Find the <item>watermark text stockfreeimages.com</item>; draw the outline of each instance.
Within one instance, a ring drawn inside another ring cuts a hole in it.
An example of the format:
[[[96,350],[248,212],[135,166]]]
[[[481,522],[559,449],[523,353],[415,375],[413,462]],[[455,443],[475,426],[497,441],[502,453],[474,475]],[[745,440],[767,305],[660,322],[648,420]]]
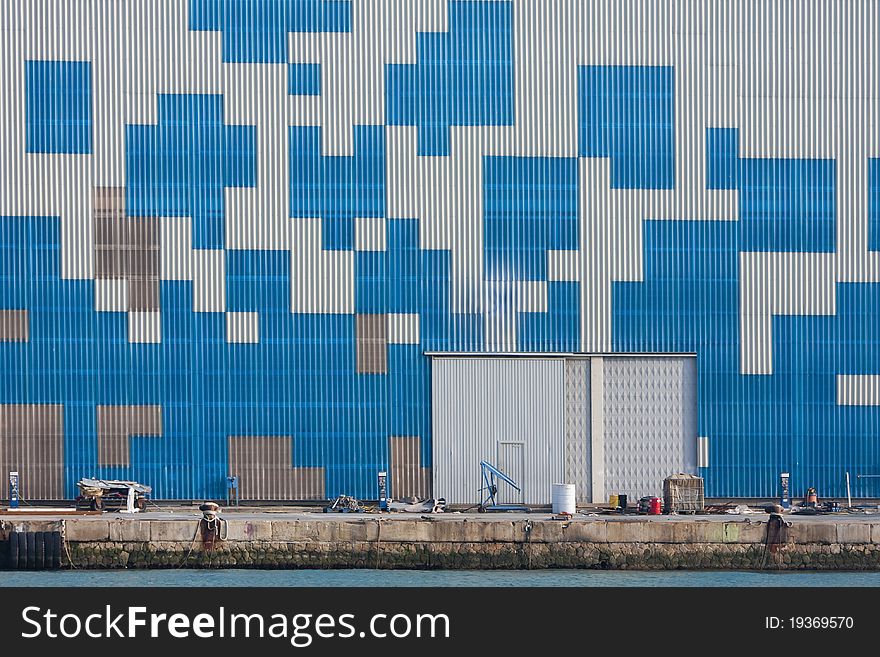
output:
[[[450,618],[444,613],[396,614],[372,614],[363,625],[354,614],[272,613],[231,613],[221,606],[211,613],[153,613],[143,606],[131,606],[115,610],[108,604],[103,610],[90,613],[58,613],[49,608],[29,606],[22,610],[21,619],[24,624],[21,634],[22,638],[71,639],[75,638],[108,639],[171,638],[175,639],[198,638],[264,638],[287,639],[293,647],[308,647],[316,639],[387,638],[396,639],[411,638],[450,639]]]

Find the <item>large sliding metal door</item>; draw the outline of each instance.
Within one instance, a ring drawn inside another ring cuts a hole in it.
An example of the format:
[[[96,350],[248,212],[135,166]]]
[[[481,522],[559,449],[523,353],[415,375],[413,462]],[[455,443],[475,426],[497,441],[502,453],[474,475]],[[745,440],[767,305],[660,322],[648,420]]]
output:
[[[552,483],[574,483],[578,504],[606,502],[610,493],[627,494],[633,501],[644,495],[660,495],[664,477],[681,472],[697,473],[696,398],[696,358],[676,355],[602,356],[577,355],[554,357],[443,357],[433,358],[433,492],[454,504],[475,504],[479,499],[480,475],[479,460],[489,461],[523,486],[522,495],[501,485],[500,500],[511,503],[550,504]]]
[[[444,358],[432,360],[433,446],[433,493],[453,504],[475,504],[479,501],[480,475],[479,460],[488,461],[510,475],[522,488],[522,502],[528,504],[549,504],[553,483],[565,480],[563,360],[556,358]],[[506,501],[517,501],[504,491],[506,483],[499,486]]]

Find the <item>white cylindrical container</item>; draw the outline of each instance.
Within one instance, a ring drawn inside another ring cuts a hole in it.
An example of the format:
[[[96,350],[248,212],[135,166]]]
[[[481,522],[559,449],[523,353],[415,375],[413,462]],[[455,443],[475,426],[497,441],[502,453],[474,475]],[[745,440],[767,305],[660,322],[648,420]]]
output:
[[[575,484],[554,483],[552,486],[552,510],[553,514],[566,513],[574,515],[576,511],[575,492]]]

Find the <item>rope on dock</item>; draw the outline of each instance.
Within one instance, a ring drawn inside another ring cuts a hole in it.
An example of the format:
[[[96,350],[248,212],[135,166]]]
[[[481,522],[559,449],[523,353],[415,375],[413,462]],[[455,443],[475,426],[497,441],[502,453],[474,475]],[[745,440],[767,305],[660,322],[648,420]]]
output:
[[[375,569],[379,569],[379,563],[381,544],[381,517],[376,517],[377,525],[377,531],[376,548]]]
[[[68,563],[71,569],[77,569],[73,562],[69,549],[68,542],[66,536],[66,519],[62,518],[61,521],[61,541],[64,547],[66,555],[68,559]]]

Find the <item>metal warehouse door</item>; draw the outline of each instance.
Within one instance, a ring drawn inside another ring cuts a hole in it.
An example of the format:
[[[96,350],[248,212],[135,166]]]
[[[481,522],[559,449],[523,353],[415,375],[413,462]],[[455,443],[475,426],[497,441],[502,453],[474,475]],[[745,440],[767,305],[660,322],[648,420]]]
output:
[[[498,442],[498,451],[497,467],[522,487],[525,477],[524,447],[523,443],[515,442]],[[523,496],[522,491],[518,491],[511,487],[502,485],[499,489],[499,494],[498,498],[500,502],[508,504],[523,503]]]
[[[565,481],[563,359],[543,358],[436,357],[432,360],[433,494],[452,504],[476,505],[480,499],[480,461],[484,460],[503,469],[512,468],[509,473],[522,489],[522,502],[526,504],[550,504],[553,483]],[[498,488],[502,492],[509,487],[502,482]]]
[[[696,410],[697,406],[696,359],[692,357],[607,357],[593,360],[592,368],[602,368],[603,392],[601,400],[604,423],[602,440],[604,453],[605,501],[609,494],[626,494],[632,502],[645,495],[662,495],[663,478],[679,472],[697,473],[697,437]]]

